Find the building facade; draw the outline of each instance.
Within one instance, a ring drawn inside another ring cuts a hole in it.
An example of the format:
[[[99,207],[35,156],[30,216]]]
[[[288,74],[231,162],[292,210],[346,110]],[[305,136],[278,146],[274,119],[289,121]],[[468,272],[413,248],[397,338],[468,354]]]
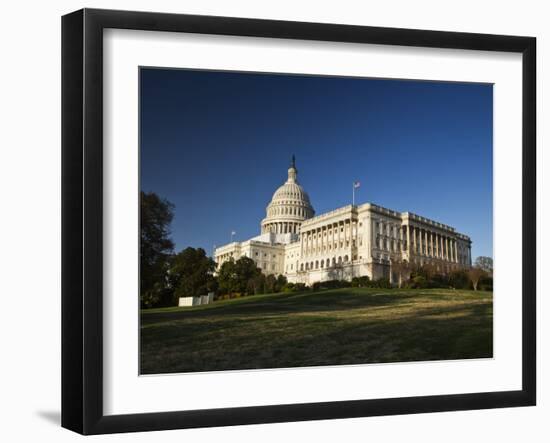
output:
[[[288,173],[288,180],[277,189],[266,209],[266,216],[261,222],[261,234],[244,242],[233,242],[216,249],[214,255],[218,267],[228,260],[245,256],[251,258],[265,274],[284,274],[289,282],[311,284],[315,282],[339,279],[350,280],[354,277],[367,276],[372,279],[387,278],[394,284],[402,277],[395,272],[401,262],[414,266],[430,264],[439,272],[448,272],[454,269],[471,266],[471,241],[469,237],[458,232],[452,227],[409,212],[398,212],[373,204],[350,205],[316,216],[308,195],[297,181],[297,171],[293,157]]]

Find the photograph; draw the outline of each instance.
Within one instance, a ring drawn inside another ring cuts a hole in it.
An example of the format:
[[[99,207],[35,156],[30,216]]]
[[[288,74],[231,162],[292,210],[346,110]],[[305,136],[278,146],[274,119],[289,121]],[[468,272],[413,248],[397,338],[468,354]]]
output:
[[[422,362],[493,358],[493,83],[484,83],[192,69],[139,66],[139,218],[140,222],[139,295],[139,371],[140,375],[375,364],[418,364]]]

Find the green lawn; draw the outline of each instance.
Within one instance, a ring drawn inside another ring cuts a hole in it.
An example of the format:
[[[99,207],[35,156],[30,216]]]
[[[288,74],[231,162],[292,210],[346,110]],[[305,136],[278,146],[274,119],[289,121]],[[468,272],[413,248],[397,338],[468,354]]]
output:
[[[492,357],[493,330],[492,325],[492,292],[432,289],[425,290],[351,288],[313,292],[253,296],[189,308],[170,308],[141,311],[141,374],[260,368],[268,368],[457,359]]]

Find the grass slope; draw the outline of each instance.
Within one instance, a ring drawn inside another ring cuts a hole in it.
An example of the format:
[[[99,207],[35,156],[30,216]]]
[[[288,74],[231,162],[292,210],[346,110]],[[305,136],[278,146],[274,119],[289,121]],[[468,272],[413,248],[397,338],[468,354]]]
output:
[[[326,291],[252,296],[189,308],[170,308],[141,311],[141,374],[239,369],[288,367],[477,358],[492,357],[492,293],[441,289],[417,290],[348,288]]]

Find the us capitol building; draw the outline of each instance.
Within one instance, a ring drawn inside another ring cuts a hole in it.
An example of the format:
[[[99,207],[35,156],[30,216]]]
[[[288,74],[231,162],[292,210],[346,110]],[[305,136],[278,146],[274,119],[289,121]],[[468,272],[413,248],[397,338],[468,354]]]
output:
[[[289,282],[310,284],[319,281],[368,276],[373,280],[384,277],[395,283],[397,278],[392,269],[392,263],[405,261],[413,265],[433,264],[438,271],[445,272],[461,267],[471,266],[471,241],[469,237],[459,233],[452,227],[409,212],[399,212],[369,203],[345,206],[316,216],[308,195],[297,181],[297,171],[293,156],[286,182],[276,190],[266,209],[266,216],[261,222],[261,234],[244,242],[233,242],[215,249],[214,256],[218,269],[225,261],[245,256],[251,258],[265,274],[284,274]]]

